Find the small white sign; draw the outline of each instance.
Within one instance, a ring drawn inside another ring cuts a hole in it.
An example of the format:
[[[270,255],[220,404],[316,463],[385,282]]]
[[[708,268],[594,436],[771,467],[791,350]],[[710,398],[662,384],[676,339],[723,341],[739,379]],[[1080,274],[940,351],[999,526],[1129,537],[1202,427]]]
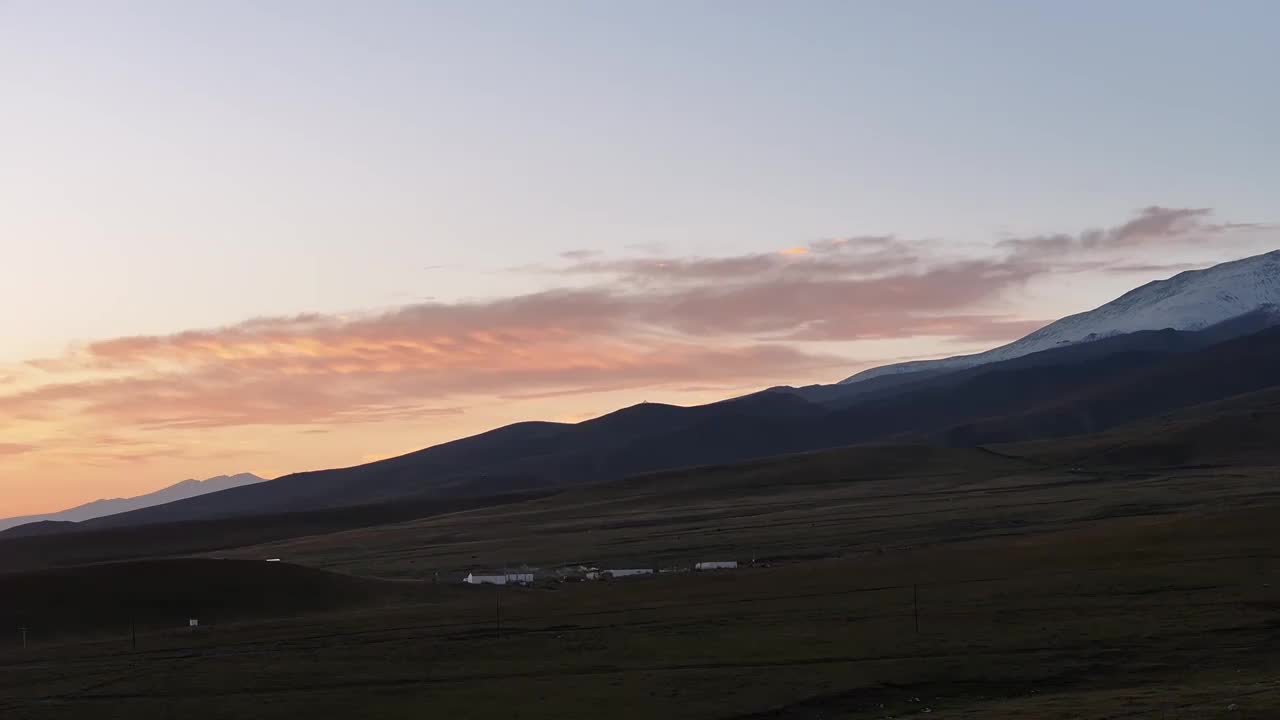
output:
[[[199,620],[195,618],[191,618],[189,621],[189,627],[194,628],[199,626]]]

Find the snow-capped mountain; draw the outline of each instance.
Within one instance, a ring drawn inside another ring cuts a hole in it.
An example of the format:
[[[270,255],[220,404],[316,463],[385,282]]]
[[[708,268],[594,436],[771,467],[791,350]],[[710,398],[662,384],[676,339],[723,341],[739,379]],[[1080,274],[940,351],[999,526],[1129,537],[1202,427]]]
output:
[[[37,522],[78,522],[167,503],[254,483],[263,482],[262,478],[248,472],[235,475],[222,475],[204,480],[188,479],[149,494],[130,498],[100,499],[66,510],[53,513],[0,519],[0,531],[19,526]]]
[[[918,372],[960,370],[988,363],[1007,360],[1050,349],[1139,331],[1170,329],[1187,331],[1202,330],[1250,313],[1273,314],[1280,323],[1280,249],[1261,255],[1220,264],[1206,269],[1184,272],[1165,280],[1148,283],[1096,309],[1063,318],[1012,343],[981,353],[937,360],[908,362],[870,369],[847,378],[840,384],[850,384],[880,376]]]

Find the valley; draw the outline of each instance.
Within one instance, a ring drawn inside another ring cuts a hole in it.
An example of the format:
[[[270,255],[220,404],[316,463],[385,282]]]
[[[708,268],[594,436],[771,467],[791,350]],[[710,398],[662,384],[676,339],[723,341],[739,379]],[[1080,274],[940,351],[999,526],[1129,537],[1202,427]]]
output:
[[[197,562],[227,567],[231,578],[152,574],[144,589],[159,598],[141,618],[119,594],[58,592],[63,601],[33,629],[25,651],[10,632],[0,642],[5,717],[292,717],[319,712],[395,718],[442,712],[454,717],[595,718],[602,706],[620,718],[872,718],[930,716],[956,718],[1270,717],[1280,710],[1280,635],[1273,614],[1280,605],[1280,468],[1244,451],[1260,440],[1213,430],[1277,407],[1267,395],[1249,396],[1091,438],[986,448],[856,447],[734,465],[673,471],[413,519],[209,551]],[[674,573],[604,582],[556,583],[545,571],[569,563],[665,568],[730,557],[744,564],[736,571]],[[189,631],[181,591],[194,584],[250,605]],[[467,587],[458,582],[469,569],[520,565],[544,574],[531,588]],[[1172,465],[1162,453],[1168,427],[1182,427],[1208,440]],[[135,559],[119,565],[79,566],[3,578],[75,577],[164,561]],[[14,580],[0,583],[2,622],[14,625]],[[97,618],[89,626],[55,634],[56,617]],[[1270,444],[1280,425],[1254,424]],[[139,627],[133,646],[126,616]],[[255,601],[273,584],[270,604]]]
[[[37,639],[30,648],[0,647],[5,717],[291,717],[322,712],[390,719],[439,712],[455,717],[596,718],[602,706],[620,718],[870,718],[932,716],[956,718],[1272,717],[1280,708],[1275,608],[1280,606],[1275,504],[1244,510],[1127,518],[1036,534],[937,544],[851,557],[790,561],[734,571],[592,583],[507,588],[422,585],[411,598],[369,592],[364,605],[340,612],[299,608],[283,617],[219,622],[196,632],[174,625],[141,633],[134,650],[124,626],[104,627],[80,639]]]

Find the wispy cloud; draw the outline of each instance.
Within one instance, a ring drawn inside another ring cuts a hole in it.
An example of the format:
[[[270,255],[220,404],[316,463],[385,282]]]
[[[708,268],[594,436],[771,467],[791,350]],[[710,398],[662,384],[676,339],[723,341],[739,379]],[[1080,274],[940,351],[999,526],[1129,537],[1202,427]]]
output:
[[[147,439],[135,438],[112,434],[88,435],[61,434],[38,442],[22,443],[0,443],[0,457],[11,457],[31,455],[56,456],[62,460],[81,465],[100,466],[111,466],[145,462],[159,458],[193,458],[202,457],[199,449],[169,442],[159,438]]]
[[[718,257],[694,257],[652,256],[640,258],[605,258],[597,254],[580,257],[565,257],[575,262],[565,266],[541,269],[554,273],[607,276],[635,285],[649,285],[660,283],[716,281],[758,279],[763,275],[783,275],[795,278],[869,276],[917,265],[920,259],[912,245],[889,236],[871,236],[817,241],[772,252]]]
[[[273,425],[329,425],[456,416],[476,397],[527,399],[658,386],[695,387],[771,384],[845,369],[852,363],[822,343],[926,336],[994,344],[1024,335],[1045,323],[1010,311],[991,311],[1008,292],[1062,268],[1146,272],[1163,266],[1100,257],[1100,250],[1154,246],[1207,235],[1220,236],[1257,226],[1210,223],[1210,210],[1150,207],[1118,226],[1071,235],[1043,235],[1005,240],[987,257],[949,257],[931,246],[886,235],[827,239],[775,251],[718,257],[660,255],[615,258],[588,251],[568,251],[540,274],[576,286],[483,301],[415,303],[382,313],[255,318],[227,327],[93,341],[65,355],[29,361],[24,383],[0,389],[0,418],[41,422],[75,416],[118,427],[162,429]]]
[[[0,456],[8,456],[24,454],[36,450],[38,446],[32,444],[16,443],[0,443]]]
[[[1109,273],[1118,274],[1166,274],[1171,275],[1186,271],[1206,268],[1210,263],[1126,263],[1106,265],[1098,269]]]
[[[39,362],[50,381],[23,392],[0,394],[0,416],[39,421],[73,413],[115,423],[155,428],[210,427],[255,424],[328,424],[412,419],[461,413],[457,398],[521,392],[585,392],[724,378],[769,378],[781,373],[836,365],[838,359],[770,342],[701,342],[643,324],[645,308],[601,290],[552,292],[486,303],[414,305],[386,314],[344,319],[326,316],[255,319],[235,326],[163,336],[129,337],[91,343],[72,354]]]
[[[1157,206],[1149,206],[1138,211],[1135,217],[1124,223],[1110,228],[1091,229],[1077,234],[1052,234],[1006,239],[1000,245],[1012,252],[1015,258],[1032,260],[1058,257],[1090,251],[1124,250],[1152,246],[1209,242],[1220,239],[1231,233],[1244,230],[1266,229],[1267,225],[1255,223],[1212,223],[1213,210],[1208,208],[1172,208]]]

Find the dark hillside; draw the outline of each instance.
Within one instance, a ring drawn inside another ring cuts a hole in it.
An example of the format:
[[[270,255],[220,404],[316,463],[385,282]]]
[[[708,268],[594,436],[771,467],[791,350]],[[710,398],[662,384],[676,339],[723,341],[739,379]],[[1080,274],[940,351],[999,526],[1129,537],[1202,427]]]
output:
[[[1207,403],[1280,385],[1280,330],[1269,330],[1258,334],[1225,342],[1190,353],[1175,356],[1162,363],[1101,376],[1094,382],[1032,406],[1027,410],[959,425],[940,435],[948,443],[966,445],[1008,442],[1091,433],[1203,403]]]
[[[282,513],[181,522],[99,528],[75,524],[60,532],[0,538],[0,573],[95,563],[191,554],[303,536],[318,535],[356,528],[395,523],[475,508],[522,501],[539,495],[501,495],[483,498],[429,499],[403,499],[396,502],[299,513]]]
[[[0,574],[0,624],[7,628],[24,627],[40,637],[97,630],[127,631],[132,620],[140,627],[186,627],[188,618],[198,618],[204,624],[252,618],[284,617],[395,602],[420,594],[418,586],[408,583],[370,580],[288,564],[243,560],[175,559],[94,565],[15,574]]]
[[[1053,463],[1091,466],[1164,467],[1219,465],[1280,467],[1280,389],[1275,388],[1185,409],[1163,416],[1120,427],[1104,433],[1002,446],[999,451]]]
[[[645,403],[577,424],[524,423],[367,465],[291,475],[268,482],[92,521],[86,527],[135,525],[318,510],[383,503],[406,498],[472,498],[504,493],[534,492],[664,470],[722,464],[865,443],[933,443],[972,446],[1096,432],[1182,408],[1280,384],[1280,329],[1206,345],[1226,333],[1157,331],[1066,347],[946,375],[922,376],[913,382],[865,395],[848,406],[833,408],[780,388],[694,408]]]

